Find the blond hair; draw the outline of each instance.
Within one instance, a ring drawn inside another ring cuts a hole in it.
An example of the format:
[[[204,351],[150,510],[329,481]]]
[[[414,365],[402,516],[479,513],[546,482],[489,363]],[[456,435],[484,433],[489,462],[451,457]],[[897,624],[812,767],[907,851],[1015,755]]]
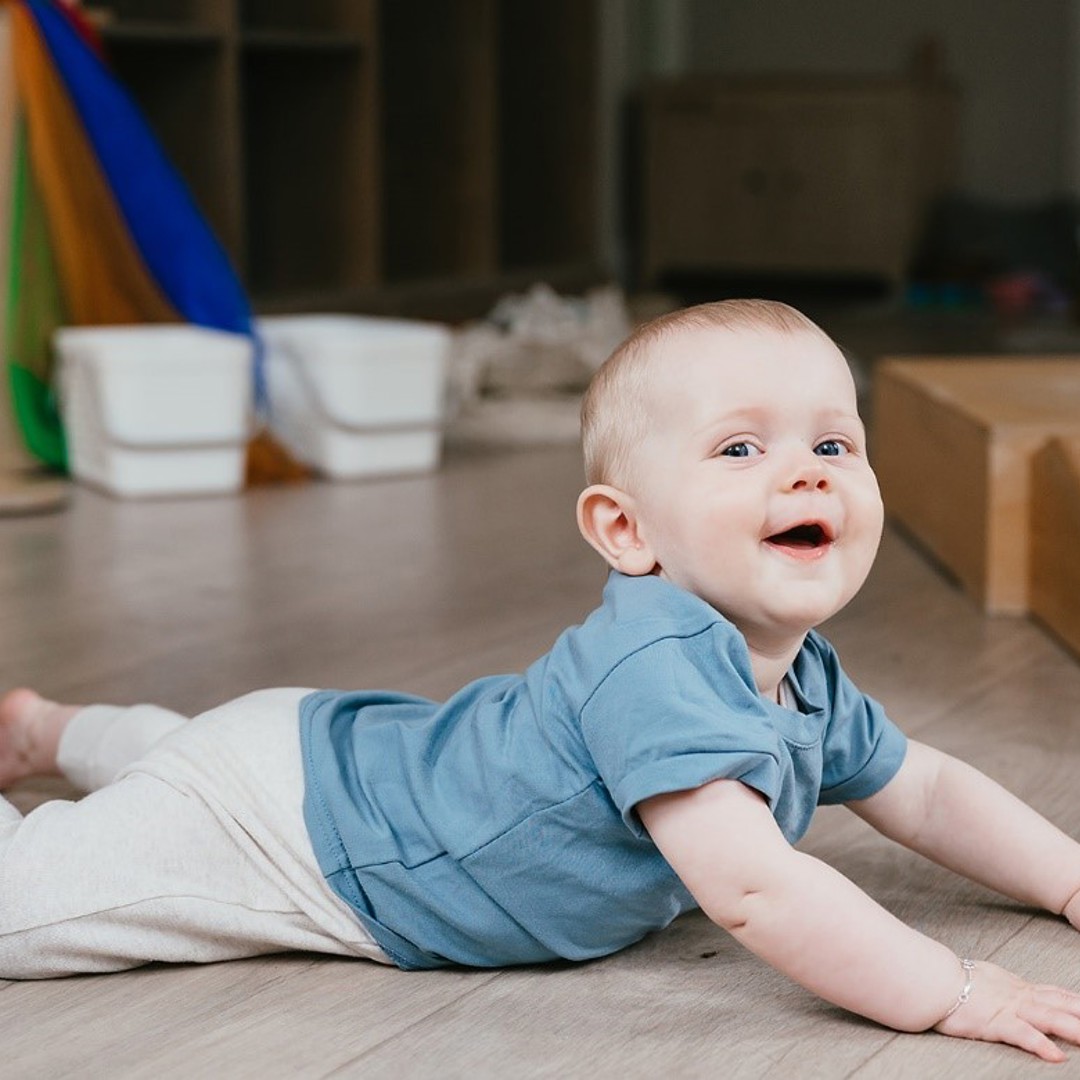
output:
[[[639,326],[622,342],[596,372],[583,399],[581,413],[581,434],[587,484],[625,485],[629,477],[631,452],[647,434],[650,368],[660,341],[692,329],[769,330],[784,333],[808,332],[829,338],[815,323],[791,306],[771,300],[737,299],[702,304],[670,312]]]

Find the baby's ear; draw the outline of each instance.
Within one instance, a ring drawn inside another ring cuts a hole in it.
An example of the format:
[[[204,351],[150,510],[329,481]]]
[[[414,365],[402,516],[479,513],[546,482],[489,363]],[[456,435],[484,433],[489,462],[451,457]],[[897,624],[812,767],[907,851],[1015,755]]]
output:
[[[628,494],[608,485],[591,485],[581,493],[577,506],[577,521],[583,537],[614,569],[631,576],[639,576],[651,573],[656,566],[656,557],[641,535],[633,500]]]

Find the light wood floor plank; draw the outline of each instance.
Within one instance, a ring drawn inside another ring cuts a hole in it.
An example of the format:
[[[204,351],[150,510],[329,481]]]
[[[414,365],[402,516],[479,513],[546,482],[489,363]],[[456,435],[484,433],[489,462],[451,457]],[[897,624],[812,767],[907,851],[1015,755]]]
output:
[[[123,1076],[127,1077],[194,1076],[324,1076],[413,1026],[498,976],[490,972],[452,971],[417,980],[403,993],[403,973],[373,964],[321,957],[282,956],[206,966],[154,967],[117,976],[96,976],[33,984],[11,985],[0,997],[4,1013],[4,1055],[9,1062],[18,1062],[19,1076]],[[24,1013],[32,1005],[35,1015],[31,1024]],[[22,1024],[9,1023],[23,1011]]]

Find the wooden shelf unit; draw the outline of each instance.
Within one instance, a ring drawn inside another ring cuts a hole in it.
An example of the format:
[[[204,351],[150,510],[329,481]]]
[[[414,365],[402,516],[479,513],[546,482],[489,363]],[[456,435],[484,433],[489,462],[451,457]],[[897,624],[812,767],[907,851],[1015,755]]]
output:
[[[315,309],[399,311],[410,314],[474,314],[533,271],[558,285],[600,278],[596,239],[597,19],[594,0],[217,0],[114,0],[103,26],[107,57],[146,115],[240,272],[258,309],[280,311]]]

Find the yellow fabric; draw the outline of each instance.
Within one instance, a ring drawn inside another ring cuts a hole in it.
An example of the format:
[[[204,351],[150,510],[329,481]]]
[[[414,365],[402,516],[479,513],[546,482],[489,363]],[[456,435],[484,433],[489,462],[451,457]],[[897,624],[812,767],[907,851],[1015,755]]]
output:
[[[128,232],[99,163],[85,135],[76,112],[29,13],[18,3],[8,5],[12,18],[16,77],[29,135],[31,161],[37,185],[46,206],[50,233],[69,319],[76,324],[104,324],[183,321],[150,276]]]

